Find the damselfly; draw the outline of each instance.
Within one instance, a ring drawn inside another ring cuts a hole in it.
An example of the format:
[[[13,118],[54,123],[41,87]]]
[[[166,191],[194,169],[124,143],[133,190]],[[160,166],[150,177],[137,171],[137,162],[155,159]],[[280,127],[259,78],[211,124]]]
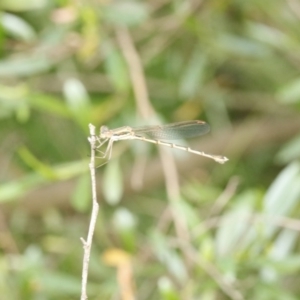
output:
[[[111,158],[113,142],[123,140],[139,140],[169,147],[210,158],[222,164],[229,160],[224,156],[207,154],[205,152],[194,150],[189,147],[182,146],[172,143],[165,142],[162,140],[172,140],[190,138],[205,134],[211,129],[206,122],[198,120],[193,121],[184,121],[165,125],[147,126],[133,128],[128,126],[126,126],[114,129],[110,129],[106,126],[102,126],[100,130],[100,134],[98,138],[99,142],[98,149],[106,143],[108,143],[105,152],[101,152],[102,154],[101,158]]]

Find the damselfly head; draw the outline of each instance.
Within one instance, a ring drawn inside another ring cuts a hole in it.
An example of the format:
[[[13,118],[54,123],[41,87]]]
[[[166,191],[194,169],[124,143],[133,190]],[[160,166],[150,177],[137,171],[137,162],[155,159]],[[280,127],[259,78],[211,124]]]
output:
[[[100,131],[100,138],[107,138],[108,136],[109,128],[106,126],[101,126]]]

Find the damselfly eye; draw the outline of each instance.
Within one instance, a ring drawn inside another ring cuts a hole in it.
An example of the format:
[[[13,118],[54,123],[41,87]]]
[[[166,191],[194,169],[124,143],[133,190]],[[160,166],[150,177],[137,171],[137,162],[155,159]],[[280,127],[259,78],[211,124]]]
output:
[[[104,137],[109,130],[107,126],[101,126],[100,131],[100,137],[103,137],[104,134]]]

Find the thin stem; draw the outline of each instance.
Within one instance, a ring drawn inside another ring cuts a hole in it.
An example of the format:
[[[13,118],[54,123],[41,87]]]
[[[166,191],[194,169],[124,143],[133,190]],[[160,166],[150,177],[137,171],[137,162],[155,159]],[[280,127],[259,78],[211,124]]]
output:
[[[95,154],[96,144],[97,140],[95,132],[95,126],[89,124],[90,133],[90,137],[88,139],[90,143],[91,147],[91,159],[89,164],[91,177],[92,191],[92,199],[93,201],[91,217],[88,234],[87,240],[81,239],[83,246],[84,251],[83,262],[82,279],[82,283],[81,300],[87,300],[87,293],[86,289],[87,287],[88,269],[90,257],[90,252],[92,244],[93,235],[95,230],[95,226],[97,218],[99,207],[97,200],[96,187],[95,164]]]

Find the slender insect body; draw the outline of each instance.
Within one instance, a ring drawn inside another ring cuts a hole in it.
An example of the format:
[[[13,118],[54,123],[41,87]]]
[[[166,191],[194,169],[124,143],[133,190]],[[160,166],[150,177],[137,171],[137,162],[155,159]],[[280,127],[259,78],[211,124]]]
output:
[[[107,141],[108,143],[107,147],[104,153],[100,151],[98,152],[102,153],[102,158],[108,157],[108,161],[111,157],[113,142],[121,140],[131,140],[135,139],[151,143],[181,150],[212,159],[222,164],[229,160],[225,156],[213,155],[200,151],[194,150],[189,147],[182,146],[172,143],[161,141],[161,139],[177,139],[187,137],[192,137],[204,134],[209,131],[209,125],[202,121],[185,121],[183,122],[157,126],[148,126],[136,128],[125,126],[111,130],[106,126],[101,126],[100,133],[98,140],[99,144],[97,148],[101,148]],[[150,136],[152,138],[148,138],[142,135]]]

